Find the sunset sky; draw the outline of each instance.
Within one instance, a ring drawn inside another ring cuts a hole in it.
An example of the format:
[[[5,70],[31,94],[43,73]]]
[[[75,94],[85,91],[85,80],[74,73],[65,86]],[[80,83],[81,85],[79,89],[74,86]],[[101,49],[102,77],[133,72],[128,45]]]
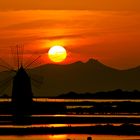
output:
[[[65,47],[68,53],[68,57],[64,63],[71,63],[77,61],[81,61],[85,62],[91,58],[97,59],[103,63],[109,66],[120,69],[125,69],[133,67],[140,65],[140,0],[85,0],[19,0],[0,0],[0,54],[3,59],[8,59],[10,47],[17,44],[24,44],[25,48],[24,49],[27,56],[33,55],[36,56],[43,53],[43,59],[44,63],[50,63],[47,54],[49,48],[54,45],[61,45]]]

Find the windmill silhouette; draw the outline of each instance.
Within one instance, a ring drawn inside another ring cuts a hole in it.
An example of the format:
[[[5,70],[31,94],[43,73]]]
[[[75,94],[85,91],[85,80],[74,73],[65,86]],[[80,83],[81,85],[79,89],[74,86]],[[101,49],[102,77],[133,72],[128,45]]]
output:
[[[13,113],[15,121],[14,119],[14,121],[19,123],[24,121],[25,123],[25,118],[30,116],[32,111],[32,101],[33,95],[31,85],[31,80],[27,73],[23,67],[22,65],[21,65],[16,74],[14,77],[13,81],[12,96]]]
[[[3,83],[9,83],[12,79],[12,111],[13,119],[14,123],[19,124],[21,124],[28,123],[28,119],[32,114],[32,109],[33,95],[31,83],[31,77],[29,75],[27,71],[27,69],[41,57],[42,56],[39,56],[31,62],[27,64],[24,67],[23,62],[23,46],[21,46],[17,45],[12,51],[12,54],[14,54],[14,57],[12,58],[16,59],[17,70],[16,70],[11,66],[5,62],[1,59],[4,63],[4,65],[0,65],[2,67],[8,69],[8,71],[13,72],[15,73],[14,77],[13,77],[9,79],[5,82]],[[34,80],[32,77],[32,81],[33,80],[39,83],[41,82],[37,80]]]

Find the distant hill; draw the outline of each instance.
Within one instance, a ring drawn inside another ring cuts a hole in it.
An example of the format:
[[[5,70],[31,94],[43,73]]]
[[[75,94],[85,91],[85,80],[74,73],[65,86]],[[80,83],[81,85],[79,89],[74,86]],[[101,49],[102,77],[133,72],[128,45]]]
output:
[[[68,93],[71,91],[79,93],[85,93],[87,92],[92,93],[102,91],[109,91],[117,89],[120,89],[129,91],[136,90],[140,90],[140,67],[135,68],[127,70],[118,70],[107,66],[94,59],[90,59],[89,61],[85,63],[81,62],[78,62],[70,64],[64,65],[48,64],[40,66],[30,70],[29,71],[30,74],[33,79],[38,76],[39,77],[44,80],[40,88],[37,84],[35,87],[33,85],[33,91],[35,96],[56,96],[64,93]],[[3,79],[4,74],[0,72],[0,79]]]
[[[90,93],[79,93],[71,92],[64,94],[60,94],[62,95],[57,96],[57,98],[68,99],[140,99],[140,91],[135,90],[133,91],[123,91],[119,89],[116,90],[104,92]]]
[[[77,62],[72,64],[64,65],[60,65],[50,64],[41,66],[34,69],[33,69],[31,73],[39,74],[43,76],[44,77],[44,81],[42,86],[37,95],[40,96],[55,96],[63,93],[67,93],[71,91],[73,91],[79,93],[91,92],[90,93],[101,91],[108,91],[118,89],[126,90],[130,91],[135,90],[135,89],[140,90],[140,67],[135,68],[127,70],[118,70],[107,66],[94,59],[90,59],[87,63]]]

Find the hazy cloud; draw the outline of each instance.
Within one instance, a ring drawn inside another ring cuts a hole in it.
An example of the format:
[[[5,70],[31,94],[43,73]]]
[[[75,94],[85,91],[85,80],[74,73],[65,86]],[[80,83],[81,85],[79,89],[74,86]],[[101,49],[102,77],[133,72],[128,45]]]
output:
[[[95,34],[90,34],[86,33],[88,34],[73,34],[65,35],[51,36],[30,36],[24,37],[26,36],[20,37],[8,37],[2,38],[1,37],[0,42],[4,42],[8,41],[15,42],[19,40],[25,42],[23,41],[27,42],[25,41],[30,41],[45,40],[55,40],[66,39],[70,39],[75,38],[73,39],[80,38],[85,36],[88,37],[86,36],[91,36],[92,35],[93,36]]]
[[[140,10],[140,0],[0,0],[0,9],[3,10],[42,10],[40,9],[47,10],[53,10],[51,9],[60,10],[64,9],[67,10],[83,10],[81,9],[88,10]]]

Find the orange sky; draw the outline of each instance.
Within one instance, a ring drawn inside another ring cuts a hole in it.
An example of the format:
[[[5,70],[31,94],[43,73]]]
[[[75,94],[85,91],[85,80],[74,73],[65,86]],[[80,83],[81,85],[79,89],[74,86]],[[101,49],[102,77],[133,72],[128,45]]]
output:
[[[118,0],[114,2],[114,0],[88,0],[84,1],[80,0],[72,1],[74,0],[55,0],[49,1],[51,0],[35,0],[27,0],[22,1],[16,0],[0,0],[0,43],[1,57],[7,60],[9,46],[17,44],[24,44],[26,52],[25,51],[26,55],[34,54],[34,57],[39,54],[43,54],[43,59],[46,63],[50,63],[47,57],[47,52],[50,47],[54,45],[62,45],[67,49],[68,53],[68,57],[65,63],[69,63],[77,61],[86,61],[90,58],[94,58],[97,59],[105,64],[115,68],[124,69],[140,65],[140,38],[140,0]],[[47,10],[50,9],[65,9],[65,11],[59,10]],[[79,10],[81,9],[87,9],[85,10]]]
[[[29,9],[27,10],[43,9],[47,10],[49,9],[53,10],[56,9],[63,9],[67,10],[71,9],[78,10],[76,9],[97,10],[140,10],[140,1],[138,0],[1,0],[0,3],[0,9],[7,10],[5,9],[10,10],[8,9],[16,10],[14,9],[22,10]]]

